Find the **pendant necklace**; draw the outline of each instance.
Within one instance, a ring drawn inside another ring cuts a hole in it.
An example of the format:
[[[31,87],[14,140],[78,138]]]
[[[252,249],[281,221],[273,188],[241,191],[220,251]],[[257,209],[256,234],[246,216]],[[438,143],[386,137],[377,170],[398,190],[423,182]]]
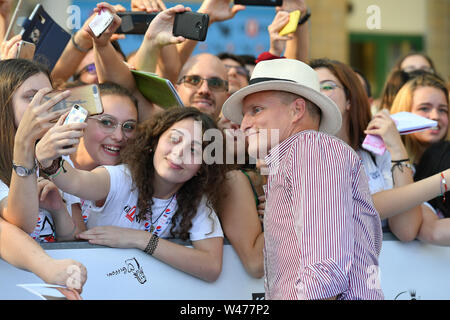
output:
[[[153,214],[152,212],[150,215],[150,223],[151,221],[150,233],[154,233],[153,232],[155,229],[154,224],[156,224],[160,218],[165,212],[170,205],[175,196],[175,193],[171,198],[167,205],[166,206],[155,221],[154,222],[152,218]]]

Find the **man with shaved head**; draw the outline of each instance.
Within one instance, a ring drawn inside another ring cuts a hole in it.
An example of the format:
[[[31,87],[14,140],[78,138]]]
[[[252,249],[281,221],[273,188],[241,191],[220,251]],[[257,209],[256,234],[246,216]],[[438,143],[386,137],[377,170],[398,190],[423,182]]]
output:
[[[180,73],[176,87],[178,93],[184,105],[194,107],[207,114],[216,120],[221,112],[222,106],[225,101],[229,96],[228,89],[228,72],[222,61],[217,56],[207,53],[203,53],[194,56],[189,59],[183,67]]]

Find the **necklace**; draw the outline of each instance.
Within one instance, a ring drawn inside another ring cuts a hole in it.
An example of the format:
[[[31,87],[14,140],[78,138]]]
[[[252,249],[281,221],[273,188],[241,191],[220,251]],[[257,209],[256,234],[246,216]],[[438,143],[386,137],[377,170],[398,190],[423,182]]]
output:
[[[154,229],[155,229],[154,224],[156,224],[160,218],[165,212],[170,205],[175,196],[175,193],[170,199],[170,200],[166,206],[159,215],[158,217],[154,222],[152,218],[153,217],[153,213],[150,214],[150,223],[151,221],[150,233],[153,233]]]

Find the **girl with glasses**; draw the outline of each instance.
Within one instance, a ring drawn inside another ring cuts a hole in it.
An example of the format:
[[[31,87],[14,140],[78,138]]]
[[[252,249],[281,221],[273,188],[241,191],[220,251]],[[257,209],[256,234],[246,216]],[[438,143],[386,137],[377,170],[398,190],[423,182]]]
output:
[[[172,108],[139,125],[134,138],[121,153],[124,165],[99,167],[89,172],[76,169],[64,162],[59,174],[53,178],[55,184],[64,191],[90,201],[88,225],[89,230],[78,235],[80,239],[88,240],[92,243],[121,248],[138,248],[158,259],[176,268],[207,281],[215,281],[221,272],[223,236],[219,221],[213,209],[223,194],[221,187],[225,180],[224,166],[217,164],[206,164],[203,160],[203,151],[211,142],[202,141],[203,133],[209,129],[217,129],[216,125],[210,117],[193,108]],[[54,158],[45,157],[37,147],[36,157],[43,166],[50,166]],[[193,248],[171,242],[165,239],[173,237],[192,241]],[[195,125],[201,125],[201,134],[198,138],[195,133]]]

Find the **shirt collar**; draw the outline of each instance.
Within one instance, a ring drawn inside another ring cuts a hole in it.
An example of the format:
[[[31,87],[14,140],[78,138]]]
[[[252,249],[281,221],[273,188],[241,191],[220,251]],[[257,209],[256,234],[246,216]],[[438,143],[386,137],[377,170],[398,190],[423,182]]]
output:
[[[265,162],[269,168],[269,169],[274,167],[277,166],[284,157],[292,144],[300,135],[313,130],[308,130],[304,131],[301,131],[287,138],[277,145],[271,149],[269,153],[265,158]]]

